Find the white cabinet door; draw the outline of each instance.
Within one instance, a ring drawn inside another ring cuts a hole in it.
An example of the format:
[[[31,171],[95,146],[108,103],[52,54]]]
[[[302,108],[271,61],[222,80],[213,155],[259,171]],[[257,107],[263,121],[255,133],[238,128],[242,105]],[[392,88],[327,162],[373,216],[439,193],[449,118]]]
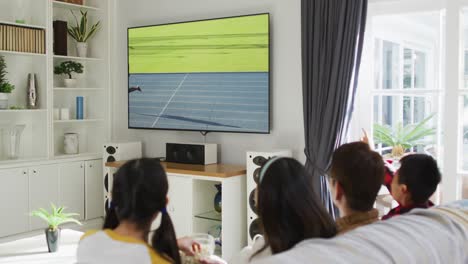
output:
[[[102,217],[104,213],[104,208],[103,191],[104,187],[103,182],[103,175],[102,160],[93,160],[91,161],[86,161],[85,164],[85,217],[87,220]]]
[[[172,175],[168,175],[169,189],[168,197],[169,201],[167,206],[167,210],[173,222],[175,229],[177,237],[187,236],[193,234],[193,215],[192,200],[193,186],[192,179],[189,177],[178,176]]]
[[[78,219],[83,220],[84,218],[84,207],[85,193],[84,189],[85,183],[85,176],[84,162],[72,162],[68,163],[60,164],[59,196],[60,204],[61,206],[65,206],[67,208],[64,212],[71,213],[75,213],[79,214]]]
[[[59,203],[59,169],[58,165],[47,165],[43,166],[40,166],[29,168],[28,172],[29,178],[29,205],[30,211],[36,210],[40,208],[43,208],[50,212],[51,203],[53,203],[57,206],[61,206]],[[47,227],[47,223],[43,220],[37,217],[30,217],[30,229],[35,230],[45,228]]]
[[[29,216],[28,195],[28,177],[27,170],[21,169],[13,169],[9,170],[0,170],[0,217],[1,221],[0,228],[0,237],[11,235],[28,231],[29,227]]]

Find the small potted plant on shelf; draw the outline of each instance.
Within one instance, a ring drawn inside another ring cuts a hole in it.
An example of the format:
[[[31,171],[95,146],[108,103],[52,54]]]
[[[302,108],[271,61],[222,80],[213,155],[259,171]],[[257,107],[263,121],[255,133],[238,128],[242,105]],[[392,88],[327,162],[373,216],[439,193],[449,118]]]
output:
[[[88,13],[81,10],[81,18],[79,22],[75,14],[71,11],[75,19],[76,24],[68,27],[68,32],[72,38],[74,38],[77,42],[77,53],[79,57],[87,57],[87,42],[90,38],[94,36],[97,31],[100,27],[100,21],[89,27],[88,24]]]
[[[427,127],[426,125],[432,118],[435,114],[432,114],[420,122],[419,123],[411,124],[404,126],[400,123],[397,124],[396,128],[393,128],[387,125],[374,124],[374,140],[376,144],[382,144],[386,146],[392,147],[392,151],[390,157],[394,159],[398,159],[404,155],[407,150],[419,144],[428,143],[422,141],[428,136],[435,135],[436,131],[435,127]]]
[[[76,73],[80,74],[83,73],[83,65],[80,63],[72,61],[66,61],[59,64],[59,65],[54,68],[54,73],[58,75],[62,75],[63,74],[69,77],[65,78],[64,81],[65,87],[75,87],[77,82],[77,80],[72,78],[72,73]]]
[[[41,208],[36,210],[31,213],[32,216],[36,216],[42,219],[47,222],[48,226],[45,230],[46,238],[49,252],[56,252],[58,249],[60,238],[60,230],[59,226],[63,224],[72,222],[81,225],[79,221],[73,218],[73,216],[77,216],[80,214],[70,213],[64,213],[65,207],[57,207],[53,204],[50,205],[52,210],[50,214],[47,210]]]
[[[7,71],[6,70],[6,63],[3,56],[0,56],[0,109],[8,109],[8,95],[14,90],[15,86],[9,83],[7,79],[6,78]]]

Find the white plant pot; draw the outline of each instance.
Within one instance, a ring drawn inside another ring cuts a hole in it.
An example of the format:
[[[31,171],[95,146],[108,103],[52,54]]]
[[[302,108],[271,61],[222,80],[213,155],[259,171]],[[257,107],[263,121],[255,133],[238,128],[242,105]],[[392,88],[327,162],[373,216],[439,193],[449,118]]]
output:
[[[77,80],[75,79],[64,79],[64,83],[65,87],[70,88],[75,88],[77,83]]]
[[[8,109],[8,93],[0,93],[0,109]]]
[[[77,45],[77,51],[78,57],[87,57],[87,52],[88,44],[85,42],[78,42]]]

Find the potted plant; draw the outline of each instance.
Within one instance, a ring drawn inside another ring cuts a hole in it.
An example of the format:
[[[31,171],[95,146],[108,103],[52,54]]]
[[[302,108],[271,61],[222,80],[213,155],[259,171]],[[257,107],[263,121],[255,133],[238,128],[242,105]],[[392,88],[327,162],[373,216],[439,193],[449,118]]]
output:
[[[65,75],[69,78],[65,78],[64,81],[65,87],[75,87],[77,82],[76,79],[72,79],[72,73],[76,73],[80,74],[83,73],[83,65],[80,63],[72,61],[66,61],[59,64],[59,65],[54,68],[54,73],[58,75],[64,74]]]
[[[60,230],[59,225],[72,222],[80,225],[82,224],[71,216],[76,216],[79,214],[71,213],[64,213],[65,207],[57,207],[53,204],[50,205],[52,210],[50,214],[47,210],[41,208],[36,210],[31,213],[32,216],[36,216],[42,219],[47,222],[48,226],[45,230],[46,238],[49,252],[56,252],[58,249],[60,237]]]
[[[405,152],[416,145],[423,143],[423,139],[428,136],[434,135],[436,131],[435,127],[427,127],[426,125],[430,119],[434,116],[434,113],[420,122],[415,124],[411,124],[404,126],[400,123],[397,124],[396,128],[393,128],[387,125],[374,124],[374,139],[375,143],[384,145],[392,147],[391,157],[397,159],[404,155]]]
[[[75,19],[76,24],[68,26],[68,32],[72,38],[74,38],[77,42],[77,52],[79,57],[87,57],[87,41],[96,33],[100,26],[100,21],[93,25],[88,28],[88,19],[87,15],[88,15],[87,11],[85,12],[81,11],[81,18],[79,22],[75,14],[71,11]]]
[[[6,78],[7,71],[6,70],[6,63],[3,56],[0,56],[0,109],[7,109],[8,107],[8,94],[9,94],[14,90],[15,86],[9,83],[7,79]]]

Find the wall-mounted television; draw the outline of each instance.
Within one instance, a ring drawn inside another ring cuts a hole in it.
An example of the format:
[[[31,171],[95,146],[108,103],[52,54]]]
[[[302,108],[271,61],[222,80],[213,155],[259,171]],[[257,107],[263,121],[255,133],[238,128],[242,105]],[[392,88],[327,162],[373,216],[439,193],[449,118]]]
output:
[[[148,26],[128,28],[128,128],[141,129],[189,130],[194,131],[217,132],[268,133],[270,129],[270,47],[269,13],[241,16]]]

